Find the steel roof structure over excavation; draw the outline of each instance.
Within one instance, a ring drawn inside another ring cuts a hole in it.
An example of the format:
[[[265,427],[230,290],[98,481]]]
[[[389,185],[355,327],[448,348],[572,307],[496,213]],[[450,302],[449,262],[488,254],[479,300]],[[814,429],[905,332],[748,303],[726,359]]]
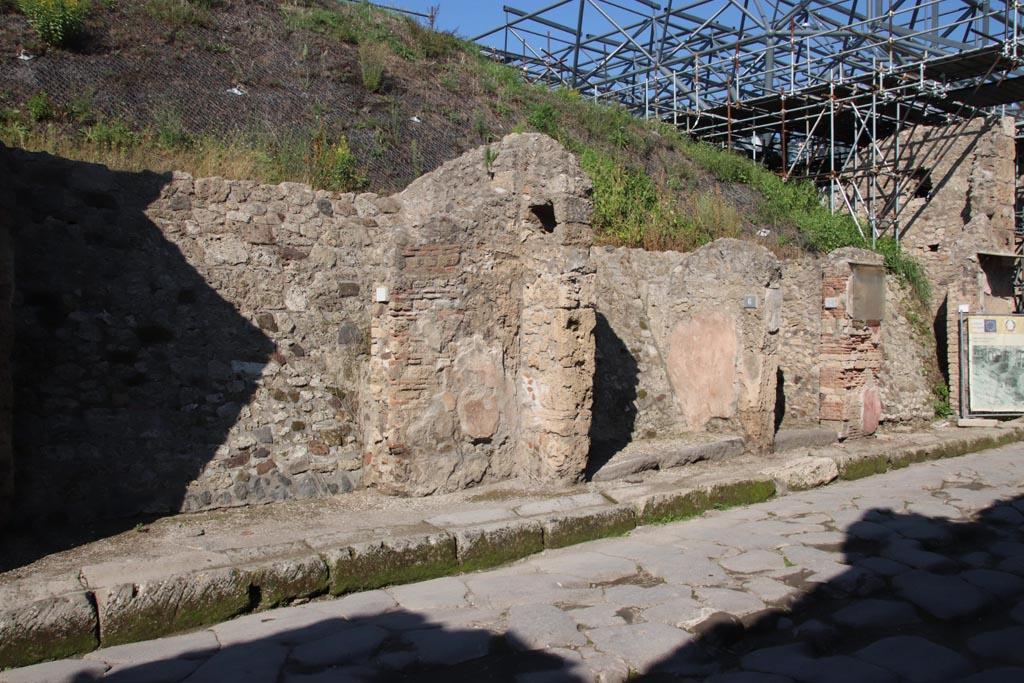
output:
[[[996,112],[1016,114],[1024,97],[1024,52],[1021,48],[1018,1],[1009,0],[773,0],[561,0],[532,11],[505,6],[506,23],[475,38],[495,58],[522,71],[528,81],[574,89],[598,102],[620,105],[641,116],[675,124],[693,136],[743,151],[770,164],[786,177],[808,177],[827,188],[834,210],[849,209],[866,237],[901,236],[901,198],[914,195],[920,169],[902,168],[897,132],[922,124],[941,125]]]

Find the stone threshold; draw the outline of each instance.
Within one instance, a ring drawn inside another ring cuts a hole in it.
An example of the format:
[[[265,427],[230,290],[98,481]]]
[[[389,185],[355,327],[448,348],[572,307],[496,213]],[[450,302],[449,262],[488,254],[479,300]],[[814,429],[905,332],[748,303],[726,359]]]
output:
[[[629,481],[596,482],[548,498],[507,490],[443,509],[415,500],[398,501],[405,513],[396,524],[331,532],[298,524],[264,540],[208,537],[193,526],[205,519],[200,515],[176,524],[203,542],[163,556],[139,558],[128,543],[120,558],[105,556],[100,564],[80,564],[58,576],[32,566],[0,578],[0,669],[85,654],[95,649],[165,636],[293,602],[494,567],[542,551],[629,532],[638,526],[682,520],[713,509],[756,503],[792,491],[822,486],[838,479],[856,479],[926,461],[958,456],[1024,440],[1024,424],[1016,422],[994,427],[939,430],[875,438],[824,447],[800,447],[763,457],[744,455],[730,458],[726,467],[716,462],[699,462],[679,468],[645,472]],[[267,507],[269,518],[289,511]],[[435,509],[417,514],[416,507]]]

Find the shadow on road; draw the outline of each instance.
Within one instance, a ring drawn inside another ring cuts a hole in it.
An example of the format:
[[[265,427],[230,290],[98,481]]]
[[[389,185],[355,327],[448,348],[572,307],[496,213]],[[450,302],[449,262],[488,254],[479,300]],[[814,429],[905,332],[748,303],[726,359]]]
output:
[[[777,579],[806,589],[799,598],[741,618],[719,612],[693,627],[693,640],[644,670],[630,672],[630,680],[720,683],[875,683],[922,682],[1019,683],[1024,680],[1024,496],[992,505],[969,523],[873,508],[846,529],[842,566],[825,558],[836,557],[806,545],[785,548],[802,548],[804,569],[778,572]],[[170,659],[113,668],[102,681],[171,681],[241,683],[284,681],[295,683],[414,681],[506,681],[520,683],[571,683],[595,680],[584,662],[568,649],[529,651],[517,633],[499,634],[470,625],[456,628],[442,626],[423,615],[402,611],[341,619],[328,616],[343,613],[345,601],[328,602],[247,616],[222,626],[221,641],[248,632],[266,634],[243,644],[229,644],[215,655],[216,643],[210,634],[210,650],[190,650]],[[80,674],[73,683],[97,680],[91,674]],[[841,568],[826,579],[830,563]],[[309,616],[314,608],[323,616]]]

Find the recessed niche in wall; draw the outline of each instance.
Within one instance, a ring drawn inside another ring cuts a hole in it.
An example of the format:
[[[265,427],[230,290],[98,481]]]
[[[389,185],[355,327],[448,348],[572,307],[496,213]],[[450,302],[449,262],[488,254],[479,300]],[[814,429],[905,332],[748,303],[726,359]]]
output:
[[[1016,256],[1012,254],[984,253],[978,253],[978,261],[983,273],[984,282],[981,283],[983,292],[993,297],[1012,300],[1014,296],[1013,283]]]

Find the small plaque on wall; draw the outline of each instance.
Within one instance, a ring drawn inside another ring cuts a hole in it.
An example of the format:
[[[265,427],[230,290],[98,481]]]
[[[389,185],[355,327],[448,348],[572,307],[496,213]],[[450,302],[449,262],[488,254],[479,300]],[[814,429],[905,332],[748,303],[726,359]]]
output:
[[[851,263],[852,276],[850,282],[848,315],[855,320],[866,320],[880,321],[884,319],[885,301],[886,292],[884,267],[880,265]]]

